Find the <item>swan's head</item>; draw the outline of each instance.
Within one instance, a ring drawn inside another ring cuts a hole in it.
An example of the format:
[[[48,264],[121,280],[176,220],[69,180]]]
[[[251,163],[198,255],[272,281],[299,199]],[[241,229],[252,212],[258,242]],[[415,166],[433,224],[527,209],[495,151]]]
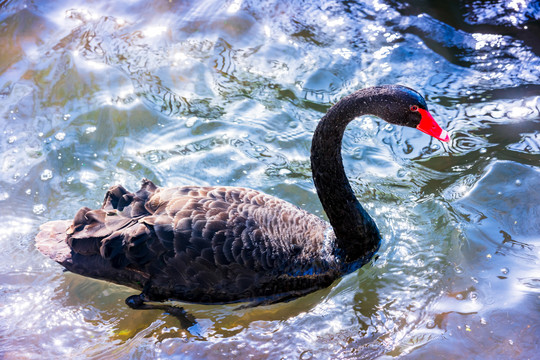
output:
[[[389,123],[416,128],[417,129],[442,141],[447,142],[450,140],[448,132],[442,129],[433,118],[429,112],[424,98],[416,91],[407,87],[398,85],[393,85],[389,86],[383,86],[379,88],[384,93],[385,103],[380,114],[376,114]]]

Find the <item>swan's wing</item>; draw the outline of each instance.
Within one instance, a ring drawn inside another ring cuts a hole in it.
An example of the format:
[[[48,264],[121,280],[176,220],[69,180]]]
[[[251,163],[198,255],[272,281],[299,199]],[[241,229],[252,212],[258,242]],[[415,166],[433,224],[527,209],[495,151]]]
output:
[[[254,190],[234,187],[182,187],[157,189],[145,206],[152,215],[141,220],[154,232],[159,242],[166,250],[157,261],[150,264],[149,271],[157,287],[169,287],[172,278],[177,293],[184,293],[184,297],[196,301],[229,301],[233,299],[262,296],[287,291],[284,277],[297,277],[308,274],[315,278],[315,273],[329,270],[328,262],[321,258],[322,239],[328,226],[324,221],[287,202]]]

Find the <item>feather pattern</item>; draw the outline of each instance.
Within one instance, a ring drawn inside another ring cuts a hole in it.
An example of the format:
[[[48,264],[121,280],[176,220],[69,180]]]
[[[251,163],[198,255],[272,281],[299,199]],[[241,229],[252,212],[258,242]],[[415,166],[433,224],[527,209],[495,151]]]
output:
[[[77,214],[63,235],[77,262],[69,258],[60,263],[73,272],[142,289],[146,282],[151,279],[145,293],[153,300],[163,300],[171,298],[200,303],[218,303],[249,300],[280,294],[292,296],[329,285],[342,272],[340,259],[328,250],[329,242],[312,240],[334,236],[331,227],[325,221],[281,199],[250,189],[234,187],[202,187],[188,186],[169,188],[156,187],[150,180],[144,180],[141,189],[134,194],[119,186],[114,186],[107,192],[102,209],[81,208]],[[51,236],[50,225],[44,224],[42,228],[44,239]],[[55,230],[60,234],[58,224]]]

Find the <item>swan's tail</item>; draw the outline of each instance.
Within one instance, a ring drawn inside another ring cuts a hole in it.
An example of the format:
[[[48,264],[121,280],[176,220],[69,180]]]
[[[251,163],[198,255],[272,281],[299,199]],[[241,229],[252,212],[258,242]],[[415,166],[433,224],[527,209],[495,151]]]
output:
[[[98,253],[85,255],[78,253],[71,248],[68,243],[68,239],[73,222],[72,220],[59,220],[48,222],[40,226],[40,230],[35,239],[37,249],[42,253],[58,263],[71,272],[98,279],[106,280],[139,289],[145,283],[146,278],[137,272],[114,268],[111,264],[109,260],[105,259]]]
[[[70,220],[57,220],[48,222],[40,226],[40,230],[35,239],[37,249],[42,253],[58,263],[63,264],[70,261],[71,257],[71,250],[66,242],[67,234],[67,230],[73,222]]]
[[[140,264],[146,264],[148,257],[152,255],[152,233],[146,224],[151,221],[149,212],[146,207],[146,203],[157,188],[151,181],[145,179],[140,190],[135,193],[131,193],[121,186],[113,186],[107,191],[103,205],[101,209],[93,210],[87,207],[83,207],[78,211],[73,220],[60,220],[48,222],[40,226],[40,230],[35,239],[36,246],[39,251],[64,267],[71,272],[100,279],[104,279],[128,286],[139,287],[144,280],[144,275],[138,273]]]

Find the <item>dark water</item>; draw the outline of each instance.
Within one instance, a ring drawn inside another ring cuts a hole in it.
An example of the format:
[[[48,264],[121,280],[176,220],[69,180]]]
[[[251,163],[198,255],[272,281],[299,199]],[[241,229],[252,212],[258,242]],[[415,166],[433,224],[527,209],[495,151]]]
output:
[[[394,1],[280,1],[144,1],[123,2],[96,1],[0,2],[0,357],[6,359],[76,358],[281,359],[379,358],[528,359],[538,358],[540,327],[540,33],[538,1],[410,1],[415,5]],[[159,311],[131,311],[123,303],[133,290],[67,273],[36,251],[32,242],[39,225],[48,220],[69,218],[82,206],[98,207],[108,186],[119,183],[134,190],[144,176],[161,185],[214,184],[246,186],[270,193],[324,216],[313,189],[309,164],[310,139],[318,120],[334,101],[358,88],[398,82],[423,92],[437,121],[451,133],[452,143],[444,144],[412,129],[395,128],[370,117],[350,124],[344,140],[345,165],[358,198],[374,216],[385,239],[376,261],[325,289],[289,303],[238,311],[234,306],[184,305],[198,320],[198,326],[183,330],[177,320]]]

